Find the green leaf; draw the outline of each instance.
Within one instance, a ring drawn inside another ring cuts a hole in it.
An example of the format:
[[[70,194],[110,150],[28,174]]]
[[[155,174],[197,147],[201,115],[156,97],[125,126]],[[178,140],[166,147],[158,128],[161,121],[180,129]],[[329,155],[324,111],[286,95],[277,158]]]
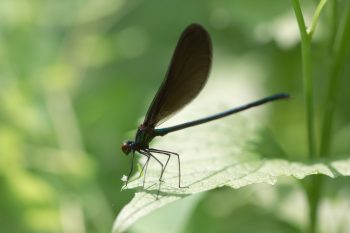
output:
[[[257,142],[265,139],[259,137],[260,128],[249,120],[235,116],[212,123],[171,134],[157,141],[152,147],[176,152],[180,154],[181,162],[181,184],[190,188],[178,188],[178,174],[176,157],[172,157],[163,178],[164,182],[159,186],[160,165],[153,160],[149,165],[146,177],[145,188],[142,187],[143,177],[128,184],[128,188],[137,190],[134,197],[122,210],[115,221],[113,232],[123,232],[140,218],[165,205],[193,194],[206,191],[225,186],[237,189],[251,184],[262,183],[275,184],[279,176],[292,176],[300,180],[309,175],[321,174],[333,177],[350,175],[350,159],[335,161],[318,161],[311,163],[295,162],[284,159],[286,155],[266,155],[266,149],[263,157],[256,146]],[[158,154],[157,158],[165,163],[166,156]],[[159,187],[160,191],[157,197]]]

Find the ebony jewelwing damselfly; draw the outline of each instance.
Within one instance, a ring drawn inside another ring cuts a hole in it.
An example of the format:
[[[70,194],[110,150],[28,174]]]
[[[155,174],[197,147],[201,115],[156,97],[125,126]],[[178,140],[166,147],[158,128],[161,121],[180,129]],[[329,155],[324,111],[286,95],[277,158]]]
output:
[[[183,32],[178,42],[165,78],[153,100],[150,106],[143,122],[138,128],[134,141],[127,141],[122,144],[121,149],[127,155],[132,153],[132,157],[131,168],[125,186],[127,185],[133,170],[133,164],[136,152],[146,156],[147,159],[140,172],[140,177],[145,170],[143,184],[145,184],[145,180],[148,164],[151,158],[158,162],[162,166],[159,179],[160,183],[171,156],[176,156],[178,163],[178,187],[182,189],[181,182],[181,168],[180,157],[177,153],[148,147],[150,143],[156,136],[163,136],[169,133],[225,117],[238,112],[273,101],[288,98],[289,94],[276,94],[214,115],[166,128],[155,128],[189,103],[197,96],[204,86],[208,78],[212,59],[212,46],[210,36],[206,30],[201,26],[197,24],[191,24]],[[161,154],[168,156],[164,165],[154,154]]]

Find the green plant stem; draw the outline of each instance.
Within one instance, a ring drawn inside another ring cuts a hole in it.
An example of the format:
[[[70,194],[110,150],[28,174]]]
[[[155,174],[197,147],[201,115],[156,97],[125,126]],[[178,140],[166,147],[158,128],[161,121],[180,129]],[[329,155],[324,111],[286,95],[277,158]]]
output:
[[[317,25],[318,20],[322,10],[325,5],[327,1],[328,0],[320,0],[320,1],[316,8],[315,12],[313,16],[312,22],[310,27],[309,31],[308,35],[309,33],[310,37],[312,37]]]
[[[311,41],[314,30],[315,31],[318,19],[326,0],[321,0],[318,5],[315,12],[310,30],[310,33],[308,33],[305,23],[300,4],[299,0],[292,0],[292,2],[298,25],[301,37],[302,60],[303,78],[303,82],[306,110],[307,128],[309,152],[309,155],[311,159],[316,157],[315,140],[314,118],[313,101],[313,89],[312,70],[311,47]],[[322,184],[321,177],[311,177],[311,183],[308,184],[306,190],[309,206],[309,233],[316,233],[318,206],[320,196],[320,185]]]
[[[329,156],[331,150],[333,117],[336,105],[337,99],[337,93],[340,76],[349,47],[350,33],[350,7],[348,2],[345,8],[346,10],[345,15],[339,29],[339,37],[335,41],[335,56],[333,61],[331,65],[330,73],[330,77],[328,87],[327,95],[324,107],[324,115],[322,128],[322,132],[320,154],[323,158]]]
[[[313,101],[313,87],[312,72],[311,49],[311,37],[307,32],[307,28],[306,28],[304,19],[300,5],[299,0],[292,0],[294,10],[298,24],[301,37],[302,60],[303,80],[303,84],[306,107],[307,130],[309,151],[309,157],[314,158],[316,154],[315,151],[314,118]]]
[[[319,201],[321,197],[321,193],[320,190],[322,190],[323,181],[323,177],[321,176],[315,176],[311,177],[311,182],[308,184],[307,189],[307,195],[309,206],[309,227],[308,231],[309,233],[313,233],[317,232],[317,220],[319,205]]]
[[[330,33],[329,46],[330,56],[333,56],[334,54],[334,48],[335,40],[338,29],[339,20],[338,13],[338,2],[337,0],[333,0],[332,2],[330,24],[331,29]]]
[[[340,29],[341,34],[338,41],[339,42],[335,47],[335,57],[331,67],[330,76],[330,80],[325,107],[321,141],[320,156],[325,157],[329,156],[331,150],[330,146],[332,141],[332,136],[331,132],[332,130],[333,114],[335,109],[337,93],[337,88],[339,80],[341,69],[344,63],[345,57],[347,53],[349,46],[348,42],[350,38],[350,8],[346,7],[347,10],[344,19],[341,30]],[[313,233],[316,232],[317,220],[317,215],[319,203],[321,192],[323,185],[323,176],[316,176],[312,178],[312,180],[308,192],[308,198],[310,209],[310,227],[309,232]],[[333,12],[333,17],[336,17],[336,1],[334,1]],[[335,41],[334,38],[331,38],[332,41]],[[336,32],[336,29],[333,30]]]

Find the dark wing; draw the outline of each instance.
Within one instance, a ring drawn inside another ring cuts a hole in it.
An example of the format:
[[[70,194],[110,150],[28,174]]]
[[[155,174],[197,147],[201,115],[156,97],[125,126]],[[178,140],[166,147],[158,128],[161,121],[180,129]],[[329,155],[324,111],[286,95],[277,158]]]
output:
[[[197,24],[192,24],[185,29],[178,42],[165,78],[151,104],[143,124],[146,126],[155,126],[160,124],[173,114],[180,110],[197,96],[204,86],[208,78],[210,70],[212,57],[212,48],[210,36],[206,30],[201,26]]]

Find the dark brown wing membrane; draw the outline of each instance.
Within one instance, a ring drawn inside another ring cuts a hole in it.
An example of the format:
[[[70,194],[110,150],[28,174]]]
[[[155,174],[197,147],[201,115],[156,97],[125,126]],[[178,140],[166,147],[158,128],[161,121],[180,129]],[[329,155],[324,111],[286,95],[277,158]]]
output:
[[[201,26],[197,24],[192,24],[185,29],[178,42],[165,78],[162,84],[152,102],[143,124],[146,126],[155,126],[160,124],[173,114],[180,110],[197,96],[204,86],[208,78],[211,65],[212,55],[212,49],[210,37],[207,31]]]

